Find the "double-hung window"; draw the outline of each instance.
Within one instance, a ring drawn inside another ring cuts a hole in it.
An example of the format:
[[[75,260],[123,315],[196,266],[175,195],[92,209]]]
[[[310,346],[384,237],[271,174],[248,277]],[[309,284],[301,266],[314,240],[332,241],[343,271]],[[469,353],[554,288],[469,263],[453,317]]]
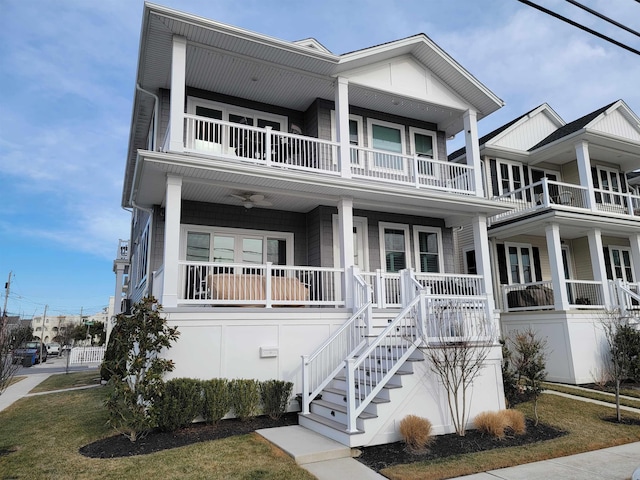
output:
[[[349,143],[351,147],[350,154],[350,158],[352,166],[362,166],[362,159],[363,153],[357,149],[363,145],[363,119],[361,116],[349,114]],[[331,110],[331,140],[335,142],[337,138],[336,131],[335,110]]]
[[[404,139],[404,126],[400,125],[373,119],[368,119],[369,144],[371,148],[377,151],[373,153],[373,163],[372,168],[379,170],[397,174],[398,173],[407,174],[407,166],[403,155],[406,151]]]
[[[429,160],[437,159],[436,144],[436,133],[432,131],[418,129],[414,127],[410,127],[410,143],[411,153],[418,157],[418,173],[422,175],[439,177],[439,171],[435,164]]]
[[[415,262],[419,272],[426,273],[440,273],[443,271],[442,256],[442,242],[440,229],[436,228],[420,226],[414,226],[413,229],[414,234]]]
[[[379,223],[380,231],[381,255],[382,265],[386,272],[398,272],[410,266],[408,254],[409,252],[409,226],[402,224],[384,223]]]

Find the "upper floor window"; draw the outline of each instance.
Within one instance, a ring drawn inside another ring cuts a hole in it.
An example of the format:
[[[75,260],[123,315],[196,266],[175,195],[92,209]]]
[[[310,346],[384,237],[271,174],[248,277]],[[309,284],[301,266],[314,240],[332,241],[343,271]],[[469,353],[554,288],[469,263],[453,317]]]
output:
[[[532,283],[537,281],[536,274],[534,266],[534,258],[532,246],[527,244],[505,243],[505,247],[507,256],[508,274],[508,284],[525,284]]]
[[[593,171],[593,178],[594,188],[603,191],[603,192],[596,192],[596,201],[600,203],[623,205],[624,198],[620,195],[625,191],[625,184],[623,176],[618,170],[602,166],[597,166]],[[611,194],[605,193],[604,192],[611,192]]]
[[[520,163],[511,162],[499,159],[490,159],[490,164],[493,194],[496,196],[504,195],[520,189],[524,186],[524,172],[523,167]],[[523,199],[522,191],[514,195],[517,199]]]
[[[410,132],[411,152],[416,155],[422,158],[437,159],[436,142],[436,132],[419,129],[414,127],[410,127]]]

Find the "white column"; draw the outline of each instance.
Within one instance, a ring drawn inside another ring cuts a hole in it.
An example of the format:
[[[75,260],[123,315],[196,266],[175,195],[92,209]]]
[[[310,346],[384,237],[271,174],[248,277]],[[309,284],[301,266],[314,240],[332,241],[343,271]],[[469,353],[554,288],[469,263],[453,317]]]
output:
[[[349,106],[348,83],[348,79],[342,77],[338,77],[336,82],[335,95],[335,112],[337,140],[340,145],[339,151],[340,169],[342,178],[351,178],[351,171],[349,131]]]
[[[338,225],[340,248],[340,258],[341,266],[344,270],[344,289],[343,294],[348,308],[353,307],[353,290],[352,267],[354,263],[353,236],[353,199],[349,197],[342,197],[338,203]]]
[[[178,298],[178,289],[180,274],[178,262],[179,258],[180,225],[181,217],[181,198],[182,178],[178,176],[168,175],[166,184],[165,209],[165,220],[164,241],[163,264],[164,269],[163,282],[163,293],[160,302],[164,307],[176,307]]]
[[[569,309],[569,304],[564,273],[562,254],[562,247],[558,223],[550,223],[545,228],[546,238],[552,281],[554,296],[554,306],[555,310],[565,311]]]
[[[575,144],[575,150],[579,176],[581,186],[586,188],[586,207],[593,210],[596,206],[594,188],[591,170],[591,165],[588,146],[588,141],[581,141]]]
[[[477,125],[477,113],[472,110],[467,110],[463,115],[465,134],[466,158],[466,164],[473,167],[473,182],[477,196],[483,197],[484,195],[482,180],[482,174],[481,161],[479,145],[479,139]]]
[[[122,313],[121,305],[122,303],[124,287],[124,276],[125,272],[128,262],[115,260],[114,265],[114,269],[116,276],[116,281],[114,297],[114,316]]]
[[[184,131],[184,112],[185,94],[186,72],[186,38],[174,35],[173,40],[171,72],[170,109],[170,150],[180,152],[184,151],[183,133]]]
[[[483,284],[484,292],[487,296],[488,300],[488,308],[490,312],[494,312],[495,302],[493,294],[492,279],[489,243],[488,239],[486,215],[478,215],[472,219],[472,224],[475,252],[477,273],[483,277]]]
[[[640,282],[640,234],[636,234],[634,235],[630,235],[629,238],[631,250],[631,256],[634,280],[634,282]]]
[[[603,299],[605,306],[610,306],[610,298],[606,271],[601,233],[600,229],[594,229],[588,232],[588,240],[594,281],[602,282]]]

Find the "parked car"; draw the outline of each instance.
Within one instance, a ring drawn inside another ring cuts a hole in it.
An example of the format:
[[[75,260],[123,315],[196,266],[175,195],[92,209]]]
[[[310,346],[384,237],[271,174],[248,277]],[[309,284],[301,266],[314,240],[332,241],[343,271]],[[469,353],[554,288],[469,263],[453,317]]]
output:
[[[13,363],[20,363],[24,366],[31,366],[41,362],[46,362],[48,353],[46,347],[42,346],[40,341],[30,341],[22,344],[14,350],[13,357]]]
[[[52,342],[52,343],[47,344],[47,351],[48,355],[54,355],[59,356],[61,353],[61,344],[57,343]]]

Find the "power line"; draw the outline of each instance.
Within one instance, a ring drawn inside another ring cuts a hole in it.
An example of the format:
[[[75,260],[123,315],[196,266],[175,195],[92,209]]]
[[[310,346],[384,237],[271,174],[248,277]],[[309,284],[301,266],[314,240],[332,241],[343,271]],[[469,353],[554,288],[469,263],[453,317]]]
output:
[[[640,56],[640,51],[633,48],[596,31],[591,29],[541,6],[527,0],[517,0],[520,2],[567,23],[573,26],[589,33],[635,54]],[[637,0],[640,4],[640,0]]]
[[[610,23],[628,32],[640,37],[640,32],[639,32],[608,17],[574,0],[564,0],[588,12],[593,15]],[[640,4],[640,0],[635,0],[638,1]]]

